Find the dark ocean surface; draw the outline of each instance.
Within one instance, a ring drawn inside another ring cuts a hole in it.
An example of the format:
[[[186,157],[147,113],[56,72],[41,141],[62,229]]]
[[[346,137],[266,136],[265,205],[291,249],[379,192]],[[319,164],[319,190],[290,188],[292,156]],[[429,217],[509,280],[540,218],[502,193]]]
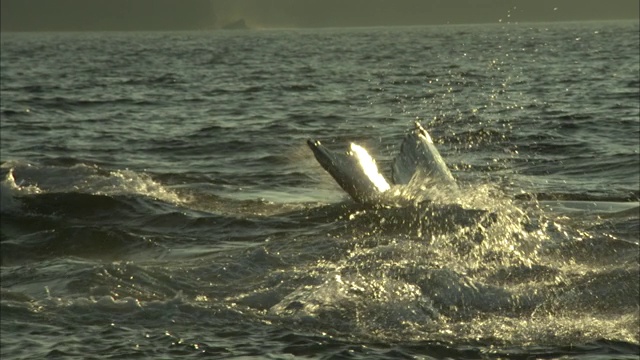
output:
[[[172,358],[176,357],[369,359],[516,358],[637,359],[640,350],[639,249],[640,221],[640,43],[638,22],[537,23],[428,27],[144,33],[1,33],[1,244],[0,341],[2,359],[69,358]],[[352,202],[315,160],[305,141],[313,137],[337,152],[353,141],[369,149],[386,177],[403,138],[417,119],[428,129],[461,188],[462,196],[453,198],[434,189],[405,191],[390,203],[363,205]]]

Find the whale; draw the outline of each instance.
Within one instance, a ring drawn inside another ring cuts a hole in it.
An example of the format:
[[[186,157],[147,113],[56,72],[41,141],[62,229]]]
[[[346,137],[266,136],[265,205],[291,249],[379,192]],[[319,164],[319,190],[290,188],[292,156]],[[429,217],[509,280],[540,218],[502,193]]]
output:
[[[394,187],[401,186],[413,186],[417,185],[435,187],[441,190],[457,192],[458,186],[456,181],[436,147],[430,135],[419,122],[415,122],[413,128],[406,134],[400,147],[399,154],[394,158],[391,168],[391,183],[380,172],[376,162],[365,148],[355,143],[350,143],[348,151],[336,152],[329,149],[318,140],[308,139],[307,144],[312,151],[317,161],[333,178],[344,191],[355,201],[359,203],[370,203],[379,201],[382,195]]]
[[[308,139],[307,143],[317,161],[335,180],[338,184],[355,202],[368,208],[373,206],[374,211],[357,213],[356,220],[362,217],[367,224],[376,223],[376,232],[389,231],[394,233],[400,229],[410,228],[416,229],[417,233],[432,236],[465,229],[465,239],[458,244],[461,251],[468,251],[476,244],[483,243],[485,236],[485,230],[497,222],[500,212],[490,206],[470,207],[459,201],[464,195],[429,134],[420,123],[415,122],[402,141],[399,152],[392,161],[390,182],[381,174],[375,160],[362,146],[351,142],[346,151],[332,151],[317,140]],[[605,218],[627,216],[637,216],[640,212],[640,202],[564,200],[541,200],[535,203],[547,212],[564,215],[571,213],[596,214]]]

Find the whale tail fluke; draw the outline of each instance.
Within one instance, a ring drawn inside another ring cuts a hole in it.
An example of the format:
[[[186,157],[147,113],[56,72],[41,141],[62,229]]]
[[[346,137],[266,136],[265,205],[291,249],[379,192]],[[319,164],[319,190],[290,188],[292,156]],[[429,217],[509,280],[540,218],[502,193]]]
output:
[[[424,182],[439,186],[444,186],[452,188],[457,188],[456,182],[437,149],[429,133],[417,122],[415,122],[415,128],[406,135],[400,149],[400,153],[395,158],[392,165],[392,179],[395,185],[405,185],[412,183]]]
[[[333,152],[321,144],[320,141],[309,139],[307,143],[319,163],[354,200],[358,202],[363,203],[375,201],[379,194],[389,189],[390,187],[387,181],[379,172],[375,161],[364,148],[352,142],[349,151],[342,153]]]
[[[332,152],[318,141],[309,139],[307,143],[319,163],[354,200],[361,203],[376,201],[382,193],[389,189],[390,185],[378,169],[375,161],[364,148],[354,143],[350,143],[350,149],[343,153]],[[393,161],[392,170],[392,180],[395,185],[421,184],[426,183],[436,186],[457,189],[455,180],[435,146],[429,134],[417,121],[415,128],[406,135],[401,146],[400,152]]]

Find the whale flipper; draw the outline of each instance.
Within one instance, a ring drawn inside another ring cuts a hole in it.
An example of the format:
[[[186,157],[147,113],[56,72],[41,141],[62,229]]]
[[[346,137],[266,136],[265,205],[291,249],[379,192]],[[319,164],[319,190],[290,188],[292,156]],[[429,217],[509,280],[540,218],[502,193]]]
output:
[[[310,139],[306,142],[313,152],[315,157],[320,164],[353,199],[357,202],[364,203],[376,200],[379,194],[389,189],[390,187],[387,181],[379,172],[375,162],[365,149],[351,142],[350,151],[343,153],[332,152],[319,142]]]
[[[456,182],[437,149],[427,131],[417,122],[415,122],[415,127],[405,138],[401,146],[400,152],[394,160],[392,167],[392,179],[395,185],[405,185],[411,182],[426,182],[440,186],[446,186],[450,188],[457,189]]]

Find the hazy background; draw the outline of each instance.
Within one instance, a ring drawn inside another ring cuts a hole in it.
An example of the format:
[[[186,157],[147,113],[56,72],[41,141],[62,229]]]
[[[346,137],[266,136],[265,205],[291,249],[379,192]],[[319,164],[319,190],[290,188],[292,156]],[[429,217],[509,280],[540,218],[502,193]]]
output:
[[[638,0],[436,0],[1,0],[0,22],[2,31],[94,30],[190,30],[219,28],[235,20],[244,19],[250,27],[320,27],[418,25],[454,23],[479,23],[586,20],[638,19],[640,10]]]

